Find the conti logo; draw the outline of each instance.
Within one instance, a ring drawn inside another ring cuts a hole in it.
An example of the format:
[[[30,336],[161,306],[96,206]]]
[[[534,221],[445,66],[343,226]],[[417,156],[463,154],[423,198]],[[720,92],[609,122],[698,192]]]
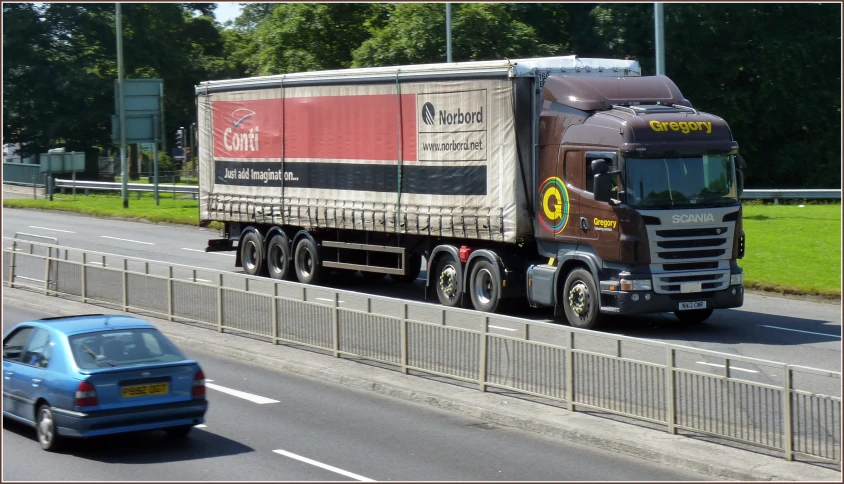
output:
[[[711,134],[712,130],[712,122],[661,122],[657,120],[652,120],[649,124],[652,129],[656,132],[678,131],[684,134],[689,134],[690,132],[697,131],[706,132],[706,134]]]
[[[545,229],[555,234],[561,233],[565,228],[567,224],[569,212],[569,195],[565,186],[562,180],[556,177],[550,177],[544,181],[539,191],[542,207],[538,218]]]
[[[234,111],[231,116],[233,126],[225,129],[223,135],[223,140],[226,150],[231,151],[259,151],[259,126],[247,126],[252,123],[247,123],[256,113],[248,109],[242,108]]]

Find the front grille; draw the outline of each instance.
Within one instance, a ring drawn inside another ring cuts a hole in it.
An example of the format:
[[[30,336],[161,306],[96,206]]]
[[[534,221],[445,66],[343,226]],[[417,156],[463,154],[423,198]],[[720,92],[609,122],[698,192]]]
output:
[[[685,251],[663,252],[656,253],[660,258],[668,260],[687,259],[716,258],[725,254],[726,250],[700,250],[696,251]]]
[[[733,215],[737,208],[725,207],[697,211],[690,215],[707,214],[702,219],[715,220],[709,223],[677,223],[672,220],[678,215],[691,214],[686,211],[670,210],[643,211],[642,216],[659,219],[660,224],[647,224],[653,282],[655,292],[663,294],[677,294],[683,297],[699,297],[691,293],[681,293],[684,283],[699,283],[701,292],[710,292],[726,289],[729,285],[729,260],[733,250],[733,233],[737,216]]]

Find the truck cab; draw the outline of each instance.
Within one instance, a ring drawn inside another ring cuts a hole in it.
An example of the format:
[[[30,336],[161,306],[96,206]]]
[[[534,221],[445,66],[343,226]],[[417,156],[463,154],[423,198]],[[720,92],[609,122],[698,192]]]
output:
[[[535,232],[538,252],[550,261],[528,268],[528,298],[533,306],[552,305],[561,310],[573,326],[595,328],[604,314],[632,314],[672,312],[684,323],[701,323],[716,309],[737,307],[743,304],[742,271],[737,262],[745,253],[740,196],[743,183],[738,145],[724,119],[696,110],[670,79],[664,76],[630,77],[580,77],[552,76],[544,84],[539,121],[537,171],[534,190]]]

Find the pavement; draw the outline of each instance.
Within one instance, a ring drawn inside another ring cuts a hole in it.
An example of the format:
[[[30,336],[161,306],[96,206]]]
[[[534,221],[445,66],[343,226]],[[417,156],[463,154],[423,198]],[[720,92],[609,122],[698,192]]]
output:
[[[568,410],[548,405],[424,378],[283,345],[275,345],[253,339],[186,324],[141,316],[154,324],[178,345],[195,348],[268,367],[376,393],[389,397],[418,403],[481,419],[496,425],[516,428],[554,438],[571,441],[726,480],[825,481],[842,481],[842,471],[825,466],[786,460],[781,457],[716,444],[702,440]],[[45,296],[34,292],[3,287],[4,303],[60,315],[67,315],[113,311],[70,300]]]
[[[32,186],[28,186],[7,184],[3,184],[2,197],[4,198],[33,198],[33,190]],[[37,198],[42,199],[45,197],[45,189],[42,187],[35,190]]]

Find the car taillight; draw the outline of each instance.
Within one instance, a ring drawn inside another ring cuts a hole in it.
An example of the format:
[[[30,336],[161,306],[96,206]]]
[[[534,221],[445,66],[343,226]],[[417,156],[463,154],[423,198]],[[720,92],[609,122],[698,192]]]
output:
[[[79,385],[75,394],[75,405],[78,407],[86,407],[99,405],[94,385],[86,381],[82,381]]]
[[[192,392],[192,397],[204,397],[205,393],[205,376],[202,370],[199,370],[195,375],[193,383]]]

